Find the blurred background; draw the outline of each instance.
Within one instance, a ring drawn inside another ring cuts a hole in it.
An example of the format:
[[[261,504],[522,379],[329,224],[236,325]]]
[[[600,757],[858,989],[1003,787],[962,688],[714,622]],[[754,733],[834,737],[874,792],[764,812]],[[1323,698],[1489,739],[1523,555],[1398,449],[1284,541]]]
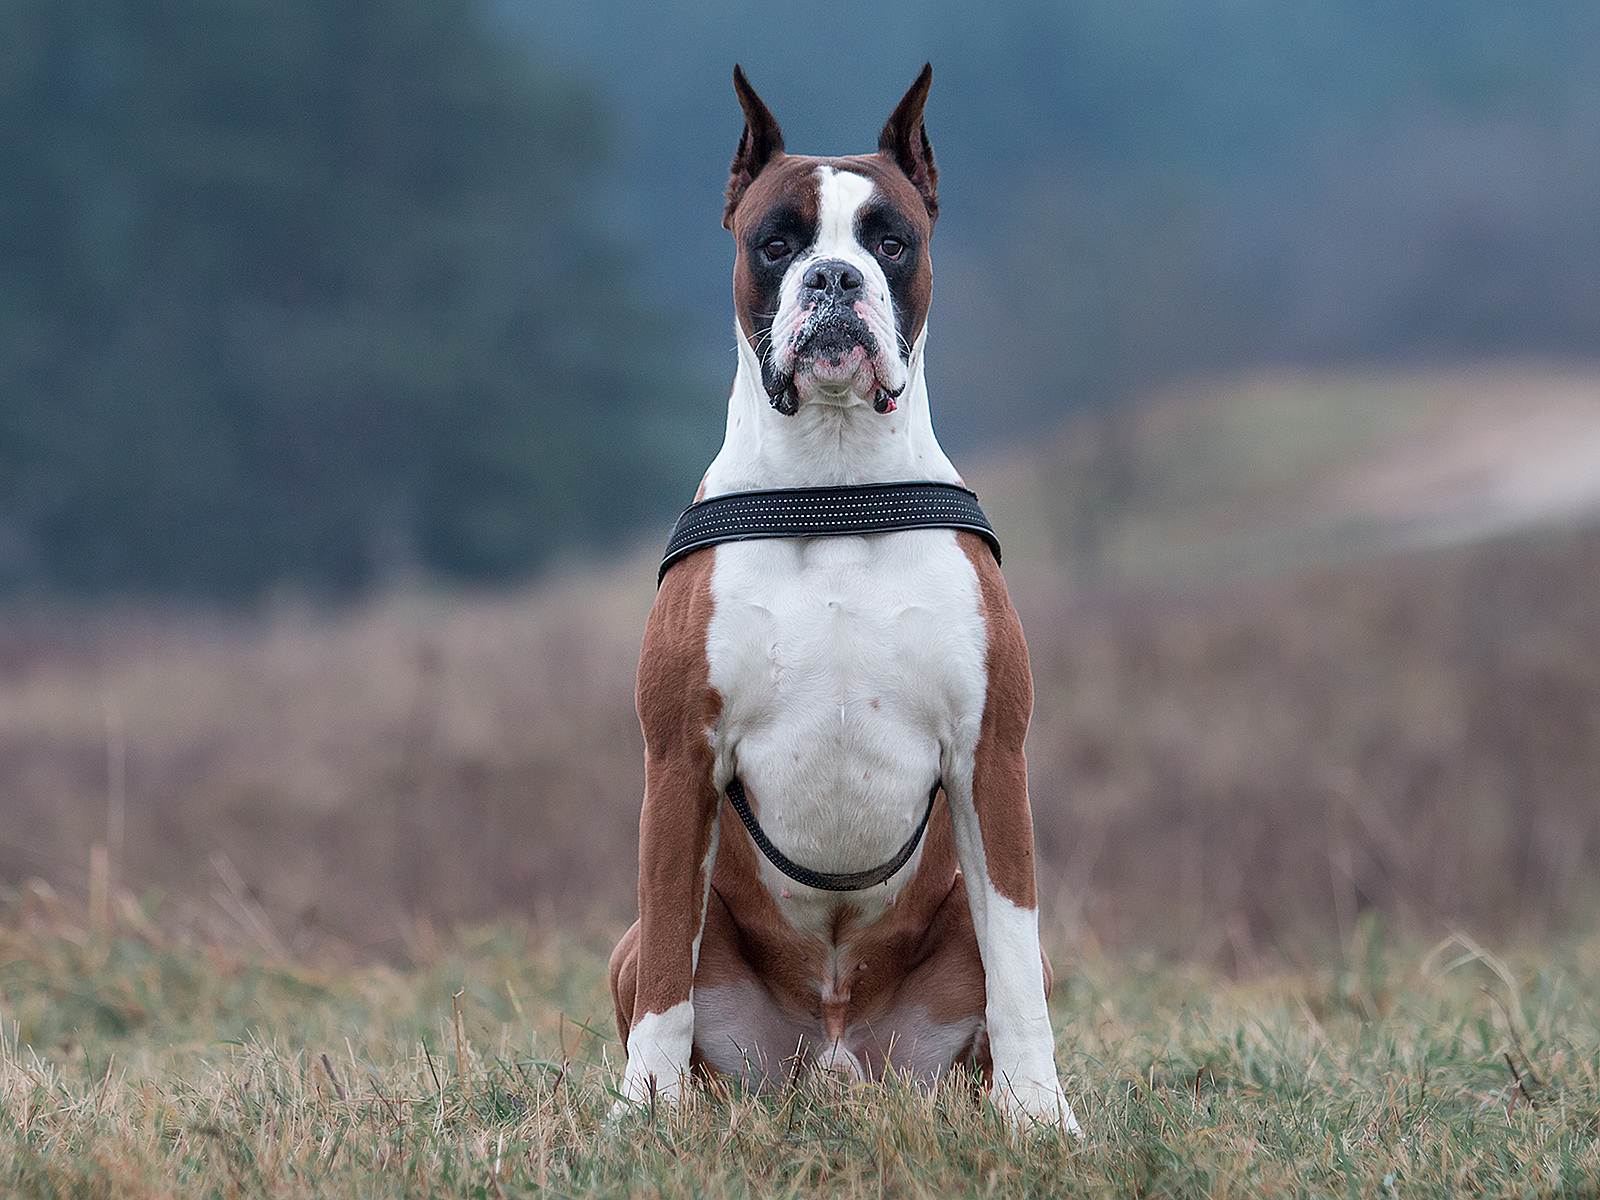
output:
[[[936,67],[927,123],[942,174],[928,371],[937,429],[997,524],[1032,650],[1038,697],[1029,751],[1045,910],[1071,944],[1196,958],[1236,970],[1336,951],[1373,914],[1417,937],[1458,925],[1502,939],[1592,924],[1600,897],[1600,8],[1587,1],[998,0],[986,6],[827,1],[776,18],[721,0],[676,9],[639,0],[0,0],[0,889],[73,897],[300,953],[335,944],[384,955],[437,923],[521,913],[631,918],[642,758],[631,684],[659,546],[719,444],[734,341],[721,195],[741,123],[729,76],[740,60],[799,153],[863,152],[925,59]]]

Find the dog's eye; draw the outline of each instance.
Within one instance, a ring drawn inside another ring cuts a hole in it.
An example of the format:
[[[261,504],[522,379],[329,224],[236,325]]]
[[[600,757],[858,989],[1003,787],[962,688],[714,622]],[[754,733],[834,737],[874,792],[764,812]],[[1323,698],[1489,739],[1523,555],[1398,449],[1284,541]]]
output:
[[[765,244],[762,248],[763,255],[768,262],[776,262],[788,254],[788,246],[786,240],[779,238],[774,238]]]
[[[885,237],[880,243],[879,251],[886,258],[897,261],[901,256],[905,248],[904,243],[895,237]]]

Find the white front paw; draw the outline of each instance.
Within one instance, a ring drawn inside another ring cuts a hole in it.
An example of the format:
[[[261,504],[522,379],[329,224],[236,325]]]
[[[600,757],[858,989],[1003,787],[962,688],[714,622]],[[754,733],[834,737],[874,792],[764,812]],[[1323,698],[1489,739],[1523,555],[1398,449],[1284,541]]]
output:
[[[1056,1128],[1075,1137],[1081,1137],[1082,1133],[1071,1106],[1054,1074],[1046,1081],[1034,1081],[1002,1077],[997,1072],[991,1091],[991,1098],[1007,1121],[1015,1128],[1042,1125]]]
[[[675,1105],[684,1098],[692,1048],[693,1005],[685,1000],[661,1014],[649,1013],[638,1019],[628,1037],[627,1046],[628,1059],[620,1090],[622,1098],[613,1106],[612,1115],[616,1117],[639,1105]]]
[[[614,1119],[648,1105],[652,1110],[658,1105],[669,1107],[675,1106],[684,1098],[687,1076],[685,1069],[652,1070],[641,1060],[636,1071],[636,1059],[630,1058],[620,1087],[621,1097],[613,1106],[611,1115]]]

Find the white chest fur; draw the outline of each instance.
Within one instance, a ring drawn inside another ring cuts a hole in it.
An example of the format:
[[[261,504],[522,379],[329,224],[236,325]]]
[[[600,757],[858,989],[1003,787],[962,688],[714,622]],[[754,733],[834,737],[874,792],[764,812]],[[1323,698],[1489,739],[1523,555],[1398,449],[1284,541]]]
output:
[[[796,862],[826,872],[862,870],[888,860],[917,827],[932,787],[953,755],[969,760],[978,737],[984,703],[986,636],[975,573],[951,530],[920,530],[870,536],[730,543],[719,547],[711,585],[716,608],[707,634],[710,682],[723,699],[722,713],[712,733],[719,790],[736,773],[756,806],[760,822],[777,847]],[[762,859],[763,880],[793,924],[802,928],[822,924],[839,897],[795,884]],[[868,922],[881,912],[915,870],[915,857],[892,880],[848,897]]]

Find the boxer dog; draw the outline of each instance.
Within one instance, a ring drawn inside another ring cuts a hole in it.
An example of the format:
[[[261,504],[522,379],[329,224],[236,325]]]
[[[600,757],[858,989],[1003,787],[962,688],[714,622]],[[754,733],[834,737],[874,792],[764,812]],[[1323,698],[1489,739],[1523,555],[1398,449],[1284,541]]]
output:
[[[1057,1075],[1046,998],[1052,977],[1039,943],[1032,826],[1023,749],[1033,694],[1024,636],[990,548],[973,533],[913,528],[892,533],[729,542],[696,551],[666,571],[644,635],[636,696],[647,753],[639,848],[639,918],[614,950],[609,975],[627,1062],[620,1092],[630,1101],[679,1099],[692,1071],[769,1087],[816,1069],[873,1079],[892,1069],[928,1083],[963,1065],[991,1083],[989,1096],[1007,1116],[1078,1130]],[[937,173],[922,117],[932,75],[927,65],[884,125],[876,154],[834,158],[787,155],[778,123],[737,66],[733,78],[746,123],[732,166],[723,221],[736,240],[734,283],[738,361],[723,442],[696,499],[744,491],[914,480],[961,482],[934,435],[924,377]],[[855,891],[814,889],[782,874],[723,800],[734,780],[779,855],[818,872],[861,872],[892,857],[933,813],[910,859],[883,882]]]

